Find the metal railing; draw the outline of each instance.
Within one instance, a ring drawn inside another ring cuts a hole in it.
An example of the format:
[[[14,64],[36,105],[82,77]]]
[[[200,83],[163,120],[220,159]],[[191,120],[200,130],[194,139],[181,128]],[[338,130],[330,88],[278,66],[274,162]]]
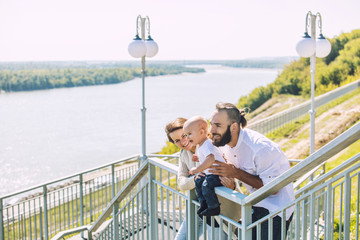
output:
[[[97,219],[116,194],[127,182],[138,169],[138,160],[139,156],[135,155],[115,162],[53,181],[38,185],[28,189],[0,197],[0,239],[49,239],[58,232],[86,225]]]
[[[148,189],[148,205],[141,205],[141,198],[145,193],[143,189],[136,194],[115,214],[116,224],[111,222],[95,239],[109,239],[118,236],[122,239],[173,239],[182,222],[186,219],[188,239],[197,239],[200,229],[207,239],[252,239],[252,230],[256,228],[258,239],[261,233],[261,224],[268,220],[270,227],[273,223],[273,219],[278,215],[282,216],[282,225],[281,229],[282,239],[323,239],[337,239],[336,233],[340,239],[359,239],[359,226],[360,152],[336,168],[307,185],[296,192],[297,198],[293,202],[253,223],[251,217],[252,206],[276,192],[285,186],[299,179],[307,172],[326,162],[329,158],[358,140],[360,135],[360,123],[358,123],[319,150],[257,191],[248,196],[233,191],[224,187],[217,187],[215,192],[241,206],[241,224],[222,215],[211,219],[212,224],[210,231],[206,231],[206,221],[199,227],[196,212],[199,203],[195,199],[194,191],[181,192],[177,190],[176,179],[177,167],[167,162],[157,159],[148,159],[149,184]],[[291,227],[288,234],[285,229],[285,213],[290,208],[295,208]],[[219,225],[218,237],[215,233],[214,223],[215,218]],[[352,225],[355,230],[350,234],[350,222],[356,223]],[[334,224],[339,227],[334,230]],[[273,239],[270,234],[269,239]]]
[[[174,239],[181,224],[187,219],[188,235],[188,239],[198,239],[194,236],[198,236],[202,231],[207,238],[211,240],[210,236],[214,236],[213,240],[219,237],[214,233],[214,229],[206,226],[206,220],[200,224],[201,219],[198,218],[196,213],[199,204],[195,199],[195,190],[182,192],[177,189],[177,176],[178,166],[157,158],[148,158],[149,184],[139,189],[137,194],[133,195],[133,198],[123,203],[123,205],[115,215],[115,221],[109,221],[101,232],[95,234],[94,239],[98,240],[119,239]],[[232,238],[237,236],[241,225],[237,222],[222,215],[216,219],[221,225],[219,233],[223,237],[228,235]],[[146,206],[142,205],[144,199],[148,199],[148,203]],[[215,218],[211,218],[211,222],[213,227],[215,226]],[[193,226],[200,226],[200,229]],[[236,194],[240,195],[245,196],[239,193]]]
[[[295,205],[297,209],[297,215],[293,224],[291,232],[295,239],[306,239],[305,235],[310,239],[319,239],[323,236],[327,239],[339,238],[342,239],[350,239],[350,233],[352,239],[359,239],[359,203],[360,175],[360,152],[328,173],[298,191]],[[301,216],[308,216],[306,221],[300,222]],[[352,234],[350,230],[351,220],[354,224]],[[303,230],[298,226],[302,226],[309,231],[309,234]],[[336,232],[337,236],[334,236]]]
[[[143,165],[131,174],[131,179],[124,184],[122,190],[109,203],[95,223],[76,224],[78,228],[67,233],[81,232],[87,229],[90,233],[88,239],[95,233],[94,239],[109,239],[119,235],[119,239],[173,239],[182,222],[187,218],[189,239],[197,239],[199,232],[203,232],[207,239],[219,239],[225,237],[229,239],[248,239],[253,228],[257,227],[257,231],[260,235],[260,224],[265,221],[271,221],[278,214],[284,216],[286,209],[295,207],[294,218],[288,235],[289,239],[319,239],[323,236],[329,236],[325,239],[331,239],[335,232],[343,239],[349,239],[350,234],[348,229],[351,221],[356,222],[354,229],[355,239],[359,239],[359,153],[335,169],[320,177],[296,192],[298,196],[294,202],[254,223],[249,219],[251,206],[274,193],[287,184],[301,178],[306,172],[322,164],[332,156],[359,139],[360,133],[360,122],[285,173],[249,196],[242,195],[224,187],[217,188],[216,193],[242,206],[242,223],[237,222],[222,215],[211,219],[212,227],[207,227],[205,221],[199,227],[199,219],[196,214],[198,203],[195,199],[194,191],[180,192],[177,188],[177,167],[168,160],[179,158],[175,156],[167,156],[167,162],[154,157],[164,157],[160,155],[154,155]],[[45,236],[23,231],[25,227],[20,225],[14,230],[20,230],[19,235],[14,235],[5,239],[29,239],[46,238]],[[2,233],[5,238],[7,229],[11,230],[11,221],[6,215],[1,220],[4,226]],[[215,236],[214,219],[220,224],[219,236]],[[150,181],[143,185],[141,180],[147,173]],[[111,221],[106,224],[106,220],[112,213],[116,222]],[[107,225],[98,233],[94,232],[103,224]],[[67,235],[66,231],[58,233],[61,238]],[[348,190],[351,185],[355,186],[354,190]],[[54,209],[51,204],[47,209]],[[283,231],[283,237],[287,233]]]
[[[322,164],[329,158],[359,139],[360,133],[360,123],[358,123],[316,152],[277,178],[249,196],[242,195],[224,187],[217,188],[216,193],[240,205],[242,209],[242,222],[239,223],[222,215],[211,219],[212,226],[207,228],[205,220],[199,228],[199,219],[196,214],[198,203],[195,199],[194,191],[180,192],[177,188],[177,166],[153,156],[132,174],[131,178],[116,195],[103,210],[101,216],[97,218],[95,223],[79,225],[78,232],[89,230],[88,240],[95,234],[93,239],[157,239],[173,239],[182,222],[186,219],[188,230],[188,239],[197,239],[201,231],[207,239],[218,239],[226,237],[228,239],[249,239],[253,228],[257,227],[256,231],[260,234],[260,224],[265,221],[269,221],[271,226],[274,217],[278,214],[284,216],[287,208],[295,207],[294,218],[288,235],[289,239],[319,239],[323,236],[330,236],[325,239],[332,239],[334,231],[343,239],[349,239],[350,234],[348,229],[351,221],[355,222],[354,238],[359,239],[359,157],[359,153],[335,169],[320,177],[296,192],[298,196],[294,202],[254,223],[249,218],[251,214],[251,206],[272,194],[288,184],[298,179],[310,170]],[[217,236],[214,229],[215,220],[219,223],[220,229]],[[32,238],[29,236],[13,235],[11,239]],[[142,183],[141,179],[147,175],[149,180],[146,184]],[[112,213],[114,221],[105,221]],[[66,233],[61,231],[57,236],[65,237]],[[354,190],[349,190],[350,185],[355,185]],[[101,227],[105,227],[99,233],[95,232]],[[168,160],[177,157],[167,156]],[[286,233],[283,227],[283,240]],[[351,213],[349,207],[354,209]],[[75,230],[68,233],[74,233],[78,229]],[[39,234],[37,238],[42,238]]]
[[[303,116],[309,112],[311,103],[310,100],[303,103],[273,115],[248,125],[249,128],[261,133],[265,135],[266,134],[273,131],[287,123],[291,122],[300,117]],[[315,98],[315,108],[317,108],[336,99],[337,98],[342,96],[350,92],[359,88],[360,86],[360,79],[353,82],[333,90]]]

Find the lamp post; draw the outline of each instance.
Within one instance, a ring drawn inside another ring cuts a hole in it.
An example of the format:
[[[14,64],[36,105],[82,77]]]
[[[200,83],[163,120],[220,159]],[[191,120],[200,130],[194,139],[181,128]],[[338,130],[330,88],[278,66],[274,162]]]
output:
[[[144,18],[139,15],[136,21],[136,35],[132,42],[128,45],[128,51],[131,56],[135,58],[141,58],[142,74],[142,107],[141,111],[142,115],[142,158],[144,161],[147,157],[146,156],[146,120],[145,115],[146,117],[145,96],[145,77],[146,73],[145,68],[145,57],[152,57],[156,55],[158,51],[158,46],[156,42],[151,38],[150,33],[150,20],[148,16]],[[147,39],[145,38],[147,30]],[[139,34],[139,28],[140,30],[140,37]]]
[[[331,50],[331,45],[329,41],[323,36],[322,31],[322,21],[320,13],[313,14],[310,10],[306,16],[305,32],[303,38],[297,43],[296,48],[298,54],[302,57],[310,57],[310,62],[311,84],[311,107],[309,112],[310,116],[310,154],[314,153],[315,141],[315,114],[316,112],[314,106],[315,77],[316,57],[322,58],[327,56]],[[318,27],[320,31],[319,37],[315,41],[316,35],[316,23],[318,23]],[[311,29],[311,36],[309,36],[308,31],[309,26]]]

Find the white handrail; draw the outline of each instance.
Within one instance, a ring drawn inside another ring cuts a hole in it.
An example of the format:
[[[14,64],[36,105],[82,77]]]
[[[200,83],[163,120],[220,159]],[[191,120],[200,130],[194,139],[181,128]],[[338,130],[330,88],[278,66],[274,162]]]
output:
[[[103,169],[107,167],[110,167],[115,164],[119,164],[127,162],[132,159],[136,160],[141,155],[137,154],[131,156],[102,165],[98,167],[93,168],[83,171],[64,177],[51,181],[47,182],[28,188],[18,191],[2,196],[0,196],[0,199],[4,199],[17,195],[24,193],[41,188],[45,186],[51,185],[55,183],[60,182],[86,174],[94,171]]]
[[[248,127],[259,132],[263,134],[270,132],[291,121],[303,115],[308,113],[310,106],[311,101],[309,100],[293,107],[260,120],[249,124]],[[315,108],[323,105],[331,101],[360,87],[360,79],[355,81],[341,87],[335,89],[319,96],[315,98]]]
[[[146,174],[148,167],[148,160],[146,160],[141,166],[138,170],[133,176],[126,184],[123,188],[112,200],[108,205],[105,210],[101,215],[89,229],[89,240],[91,240],[91,236],[92,232],[96,231],[107,217],[109,217],[113,210],[113,207],[115,203],[119,203],[122,199],[126,197],[126,196],[132,189],[141,179]]]

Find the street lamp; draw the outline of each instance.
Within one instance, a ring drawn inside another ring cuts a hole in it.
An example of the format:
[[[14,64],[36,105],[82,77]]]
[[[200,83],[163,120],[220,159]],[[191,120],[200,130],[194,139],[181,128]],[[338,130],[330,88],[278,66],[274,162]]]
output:
[[[316,57],[322,58],[327,56],[331,50],[331,45],[329,41],[323,36],[322,31],[322,21],[320,13],[313,14],[310,10],[306,16],[305,33],[302,39],[297,43],[296,48],[298,54],[302,57],[310,57],[311,86],[311,108],[309,112],[310,116],[310,154],[314,153],[315,137],[315,114],[314,103],[315,79]],[[318,25],[320,32],[318,39],[317,38],[315,43],[316,33],[316,22]],[[308,35],[308,29],[311,25],[311,36]]]
[[[135,58],[141,58],[142,66],[142,110],[141,108],[142,116],[142,159],[145,160],[146,158],[146,143],[145,126],[146,128],[145,121],[146,123],[145,116],[146,109],[145,106],[145,74],[146,76],[145,67],[145,57],[152,57],[156,55],[158,51],[158,46],[156,42],[151,38],[150,33],[150,20],[147,15],[144,19],[139,15],[136,21],[136,35],[132,42],[128,45],[128,51],[131,56]],[[147,30],[147,40],[145,37],[145,30]],[[139,34],[139,27],[140,29],[140,37]]]

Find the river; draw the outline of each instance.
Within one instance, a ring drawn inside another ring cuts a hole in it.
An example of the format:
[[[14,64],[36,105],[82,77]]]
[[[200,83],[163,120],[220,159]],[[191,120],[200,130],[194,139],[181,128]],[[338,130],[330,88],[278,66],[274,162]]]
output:
[[[22,92],[0,94],[0,196],[12,192],[111,162],[134,154],[141,153],[141,79],[134,80],[119,84]],[[187,117],[198,115],[209,118],[218,101],[236,103],[240,97],[249,93],[255,88],[273,82],[280,70],[268,69],[244,69],[209,65],[199,67],[205,67],[206,73],[173,75],[169,76],[147,77],[146,82],[146,147],[147,153],[157,152],[165,145],[166,137],[164,130],[165,124],[178,116]]]

